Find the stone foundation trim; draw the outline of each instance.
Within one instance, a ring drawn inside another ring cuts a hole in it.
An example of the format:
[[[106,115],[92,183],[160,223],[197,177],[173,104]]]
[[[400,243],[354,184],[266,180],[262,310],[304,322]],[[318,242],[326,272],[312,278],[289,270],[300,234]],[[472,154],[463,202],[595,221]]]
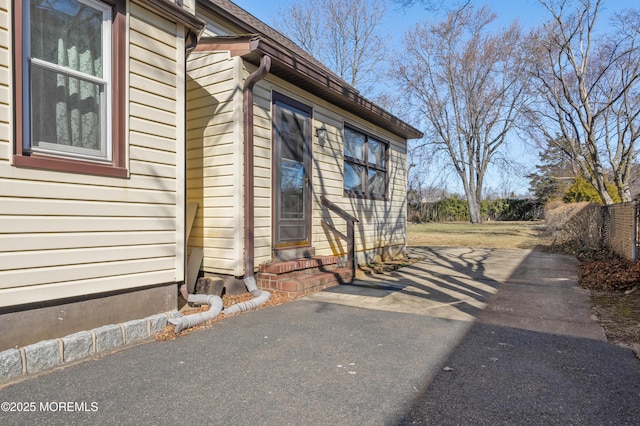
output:
[[[101,326],[88,331],[82,331],[61,338],[43,341],[22,347],[0,351],[0,384],[28,375],[52,369],[59,366],[80,360],[96,354],[104,353],[152,338],[167,325],[169,319],[180,315],[176,310],[151,316],[144,319],[134,320],[119,324]]]

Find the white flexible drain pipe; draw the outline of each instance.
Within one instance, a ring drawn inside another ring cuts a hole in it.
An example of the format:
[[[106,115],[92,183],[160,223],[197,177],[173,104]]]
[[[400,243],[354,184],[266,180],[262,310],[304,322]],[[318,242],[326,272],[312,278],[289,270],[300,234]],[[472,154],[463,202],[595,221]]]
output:
[[[223,308],[223,303],[221,298],[216,295],[209,295],[189,294],[187,300],[190,303],[206,304],[210,305],[209,310],[204,312],[170,319],[168,321],[175,326],[174,332],[178,333],[184,330],[214,319],[220,314]],[[244,281],[248,291],[255,297],[251,300],[233,305],[224,310],[224,315],[230,315],[251,310],[256,309],[269,300],[271,295],[269,292],[259,289],[253,276],[245,278]]]
[[[214,319],[219,315],[223,308],[223,303],[221,298],[216,295],[206,295],[190,294],[187,301],[191,303],[206,304],[210,305],[209,310],[204,312],[170,319],[168,321],[175,326],[174,332],[178,333],[184,330]]]
[[[255,297],[248,301],[232,305],[224,310],[224,315],[229,315],[248,311],[257,308],[269,300],[271,295],[269,292],[259,289],[257,286],[254,276],[250,276],[243,279],[247,290]]]

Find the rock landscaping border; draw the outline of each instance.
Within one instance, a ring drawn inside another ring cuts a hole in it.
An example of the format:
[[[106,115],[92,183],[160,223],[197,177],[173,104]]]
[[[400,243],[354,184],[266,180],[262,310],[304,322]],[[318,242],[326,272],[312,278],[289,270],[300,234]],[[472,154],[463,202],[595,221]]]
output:
[[[0,351],[0,386],[29,375],[42,372],[98,354],[105,353],[130,345],[154,338],[156,334],[165,328],[169,319],[181,315],[176,311],[153,315],[146,318],[116,324],[103,326],[86,331],[82,331],[60,338],[38,342],[27,346]]]

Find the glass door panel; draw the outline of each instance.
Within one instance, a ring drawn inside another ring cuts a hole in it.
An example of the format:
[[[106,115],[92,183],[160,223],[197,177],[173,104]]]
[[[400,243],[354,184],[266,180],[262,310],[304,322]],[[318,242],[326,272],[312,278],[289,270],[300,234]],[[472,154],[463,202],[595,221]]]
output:
[[[275,248],[280,248],[306,245],[310,244],[310,188],[309,181],[310,159],[309,153],[311,118],[310,112],[276,99],[274,103],[274,231]]]

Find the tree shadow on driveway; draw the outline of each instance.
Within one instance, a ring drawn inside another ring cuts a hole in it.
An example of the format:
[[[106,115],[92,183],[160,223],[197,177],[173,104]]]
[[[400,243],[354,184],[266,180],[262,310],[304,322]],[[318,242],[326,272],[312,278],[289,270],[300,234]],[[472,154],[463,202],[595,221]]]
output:
[[[473,324],[433,378],[426,381],[398,424],[510,424],[635,424],[640,415],[640,364],[630,349],[608,344],[602,329],[592,318],[589,292],[578,287],[578,262],[574,257],[530,251],[487,298],[485,308],[477,313]]]
[[[488,299],[507,278],[529,252],[524,250],[514,251],[495,249],[459,248],[412,248],[411,254],[423,260],[392,272],[360,278],[349,285],[337,286],[309,296],[315,300],[373,309],[417,314],[456,320],[473,321],[485,307]]]

